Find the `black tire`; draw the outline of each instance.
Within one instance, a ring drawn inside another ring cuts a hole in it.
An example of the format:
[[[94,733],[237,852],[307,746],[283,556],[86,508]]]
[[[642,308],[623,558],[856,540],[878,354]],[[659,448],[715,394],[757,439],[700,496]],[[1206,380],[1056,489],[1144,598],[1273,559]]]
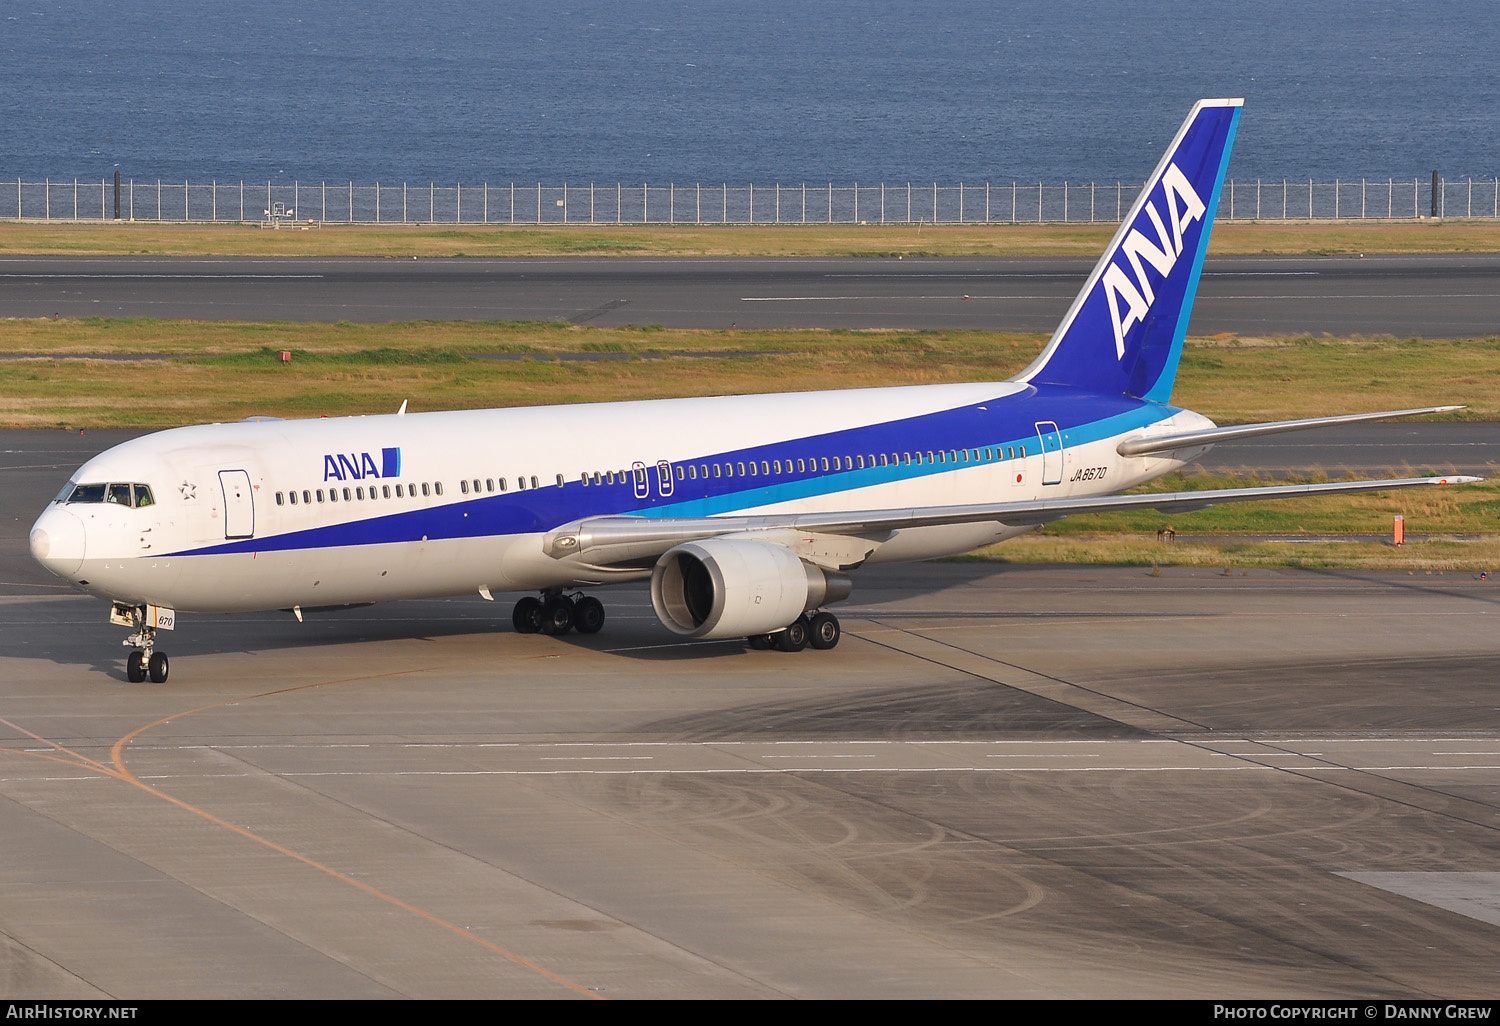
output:
[[[591,597],[583,597],[576,602],[574,608],[574,629],[581,634],[595,634],[601,630],[605,621],[605,609],[602,603],[598,599]]]
[[[169,673],[169,662],[166,654],[158,651],[151,656],[148,665],[149,678],[152,683],[161,684],[167,681]]]
[[[533,634],[538,633],[542,630],[543,610],[543,605],[537,598],[529,596],[517,601],[513,611],[513,626],[518,633],[525,634]]]
[[[826,612],[820,612],[812,617],[810,624],[809,641],[812,648],[819,650],[828,650],[837,646],[841,637],[841,627],[836,616]]]
[[[773,648],[773,641],[770,635],[763,634],[748,636],[747,641],[749,649],[763,651]]]
[[[787,627],[773,636],[774,643],[777,649],[784,652],[796,652],[801,651],[807,647],[811,630],[808,619],[805,615],[800,617]]]
[[[543,608],[541,620],[541,630],[544,634],[555,636],[566,634],[573,626],[575,618],[575,606],[571,599],[564,596],[556,596],[547,600]]]
[[[146,679],[147,671],[144,651],[140,649],[134,649],[127,655],[126,668],[127,680],[131,683],[140,683]]]

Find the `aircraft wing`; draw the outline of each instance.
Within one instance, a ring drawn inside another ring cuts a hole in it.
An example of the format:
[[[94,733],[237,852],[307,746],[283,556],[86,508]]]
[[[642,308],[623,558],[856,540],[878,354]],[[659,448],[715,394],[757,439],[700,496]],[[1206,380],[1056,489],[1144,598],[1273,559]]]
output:
[[[769,542],[777,532],[856,536],[880,543],[899,530],[973,523],[996,523],[1012,527],[1037,525],[1078,514],[1123,510],[1153,509],[1165,513],[1195,511],[1220,503],[1281,499],[1302,496],[1352,493],[1478,482],[1481,477],[1445,476],[1090,497],[847,512],[690,518],[611,516],[584,519],[550,531],[543,539],[544,552],[557,559],[577,557],[590,564],[604,566],[654,558],[678,544],[722,535],[751,536],[765,534]]]

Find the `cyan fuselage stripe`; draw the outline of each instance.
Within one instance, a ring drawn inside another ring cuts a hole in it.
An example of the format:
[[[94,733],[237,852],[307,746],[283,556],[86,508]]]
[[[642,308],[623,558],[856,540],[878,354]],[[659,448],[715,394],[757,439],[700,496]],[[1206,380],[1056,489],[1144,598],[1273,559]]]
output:
[[[533,489],[452,498],[441,505],[391,512],[353,521],[182,550],[178,556],[301,550],[433,540],[542,533],[589,516],[624,515],[662,518],[712,516],[974,468],[976,463],[896,464],[859,469],[787,471],[769,478],[760,475],[673,480],[671,496],[662,496],[653,484],[645,498],[638,498],[630,474],[613,484],[584,485],[575,477],[560,487],[550,482]],[[1122,396],[1096,396],[1060,386],[1038,385],[1019,393],[928,414],[675,460],[672,467],[705,464],[868,455],[1026,446],[1027,455],[1039,455],[1037,422],[1055,422],[1068,450],[1133,430],[1179,413],[1175,408]],[[418,481],[425,479],[408,454],[402,470]],[[306,484],[289,480],[275,486],[302,489]],[[382,484],[403,480],[382,478]]]

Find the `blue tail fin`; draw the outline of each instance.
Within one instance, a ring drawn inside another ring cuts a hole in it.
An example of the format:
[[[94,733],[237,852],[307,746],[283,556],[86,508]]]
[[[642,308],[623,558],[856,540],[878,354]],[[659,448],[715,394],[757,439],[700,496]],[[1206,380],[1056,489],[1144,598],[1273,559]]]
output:
[[[1014,380],[1038,384],[1064,385],[1103,394],[1124,394],[1160,402],[1169,400],[1243,101],[1239,99],[1204,99],[1194,107],[1041,356]]]

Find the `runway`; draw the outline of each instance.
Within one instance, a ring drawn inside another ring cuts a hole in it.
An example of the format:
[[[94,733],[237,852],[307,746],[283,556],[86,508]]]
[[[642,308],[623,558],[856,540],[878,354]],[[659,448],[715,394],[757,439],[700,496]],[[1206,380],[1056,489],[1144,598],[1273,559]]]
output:
[[[899,997],[1493,998],[1500,987],[1493,954],[1500,923],[1500,704],[1493,696],[1498,591],[1475,573],[1289,573],[925,564],[860,571],[834,652],[748,652],[741,643],[680,643],[656,623],[642,588],[603,592],[611,619],[595,637],[516,636],[507,603],[472,596],[311,615],[184,616],[170,640],[173,676],[166,686],[125,684],[119,635],[101,602],[75,595],[29,562],[22,539],[31,519],[83,458],[124,433],[0,432],[0,607],[0,995],[13,998],[352,997]]]
[[[154,317],[180,319],[388,322],[433,319],[564,321],[592,325],[654,324],[680,328],[743,328],[961,329],[1049,333],[1062,317],[1095,260],[1019,259],[386,259],[338,260],[13,257],[0,259],[0,315],[15,317]],[[1433,256],[1212,258],[1207,261],[1189,331],[1200,336],[1232,331],[1249,337],[1315,334],[1445,338],[1487,337],[1500,333],[1500,254]]]

